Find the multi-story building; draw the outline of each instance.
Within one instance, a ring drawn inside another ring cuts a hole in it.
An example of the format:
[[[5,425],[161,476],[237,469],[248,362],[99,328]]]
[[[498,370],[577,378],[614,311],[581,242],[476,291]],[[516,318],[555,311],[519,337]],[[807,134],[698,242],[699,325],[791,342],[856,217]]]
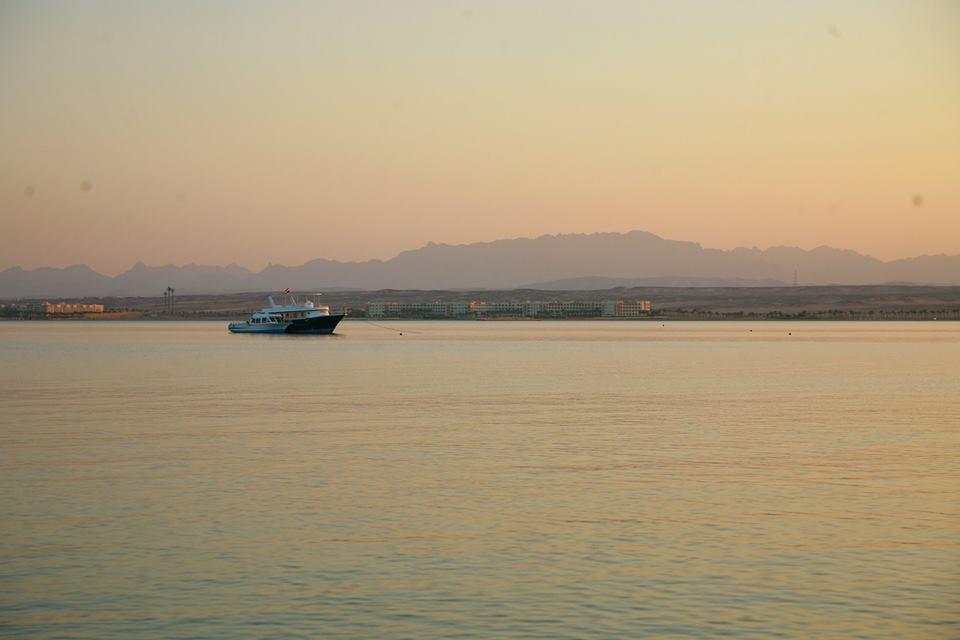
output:
[[[432,317],[457,317],[467,315],[469,311],[469,302],[432,302],[426,303],[404,302],[370,302],[367,308],[368,316],[372,318]]]
[[[479,317],[509,317],[528,316],[533,315],[530,310],[530,305],[537,303],[523,302],[499,302],[471,301],[468,307],[469,313]]]
[[[649,314],[651,311],[651,304],[649,300],[638,300],[634,301],[617,301],[614,306],[613,317],[636,317]]]
[[[44,302],[41,306],[42,311],[47,314],[68,314],[91,313],[104,313],[104,304],[64,303],[54,303]]]
[[[485,301],[416,303],[396,302],[371,302],[368,306],[368,316],[372,318],[398,318],[409,317],[454,318],[467,316],[482,317],[528,317],[551,318],[600,317],[637,317],[651,313],[651,304],[649,300],[629,301],[571,301],[560,301],[489,302]]]
[[[556,318],[579,317],[597,317],[603,315],[603,302],[592,302],[574,301],[570,301],[551,301],[539,303],[537,317],[552,317]]]

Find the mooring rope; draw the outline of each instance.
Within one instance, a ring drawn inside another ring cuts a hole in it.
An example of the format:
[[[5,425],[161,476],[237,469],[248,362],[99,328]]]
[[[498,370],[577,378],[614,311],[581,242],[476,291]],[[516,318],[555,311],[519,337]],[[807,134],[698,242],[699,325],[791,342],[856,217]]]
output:
[[[387,326],[376,323],[364,318],[363,321],[372,326],[383,329],[398,333],[399,335],[403,335],[405,332],[413,334],[419,334],[423,331],[418,331]]]

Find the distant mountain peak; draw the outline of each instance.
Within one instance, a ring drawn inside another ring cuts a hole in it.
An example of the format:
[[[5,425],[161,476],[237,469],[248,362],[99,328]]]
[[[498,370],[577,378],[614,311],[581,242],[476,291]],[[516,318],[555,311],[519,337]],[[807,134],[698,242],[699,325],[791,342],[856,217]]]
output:
[[[321,290],[325,288],[383,289],[422,289],[515,288],[534,283],[565,283],[590,288],[606,283],[643,282],[664,286],[678,286],[682,283],[726,283],[732,286],[753,286],[792,281],[796,271],[800,284],[875,284],[893,282],[960,284],[960,256],[923,256],[885,262],[852,250],[821,246],[808,250],[782,245],[766,249],[738,247],[729,251],[702,247],[699,243],[666,239],[645,230],[632,230],[625,233],[610,232],[555,234],[454,245],[431,241],[417,249],[403,251],[391,259],[347,262],[318,258],[296,267],[271,263],[256,273],[232,263],[224,267],[197,265],[149,267],[140,260],[127,271],[113,278],[97,273],[86,265],[26,270],[14,266],[0,273],[0,297],[50,296],[159,295],[168,285],[176,288],[178,294],[282,290]]]

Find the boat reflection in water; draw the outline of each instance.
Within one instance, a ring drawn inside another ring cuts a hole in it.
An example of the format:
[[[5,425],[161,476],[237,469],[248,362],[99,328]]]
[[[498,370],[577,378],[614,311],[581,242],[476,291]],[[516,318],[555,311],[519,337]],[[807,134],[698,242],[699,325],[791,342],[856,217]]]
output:
[[[252,314],[248,321],[230,323],[227,328],[233,333],[300,334],[332,334],[337,325],[343,318],[345,314],[331,314],[328,306],[318,304],[309,300],[301,304],[291,295],[289,305],[280,306],[275,303],[272,296],[268,297],[270,305]]]

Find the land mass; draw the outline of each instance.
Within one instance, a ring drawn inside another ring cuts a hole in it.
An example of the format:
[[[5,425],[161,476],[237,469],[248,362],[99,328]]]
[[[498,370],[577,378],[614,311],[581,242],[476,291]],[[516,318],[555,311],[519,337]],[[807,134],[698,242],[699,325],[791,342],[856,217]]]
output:
[[[270,265],[257,273],[234,264],[223,267],[197,265],[148,267],[141,262],[115,278],[97,272],[85,265],[27,270],[15,267],[0,272],[0,298],[92,296],[153,296],[172,286],[181,294],[216,294],[291,289],[307,291],[406,289],[459,290],[534,288],[553,291],[606,289],[617,286],[744,287],[768,286],[796,282],[806,285],[934,284],[960,285],[960,255],[929,255],[886,261],[852,251],[823,246],[810,250],[793,247],[710,249],[693,242],[668,240],[642,230],[625,233],[607,233],[552,235],[459,245],[431,243],[384,261],[344,262],[318,258],[299,266]]]
[[[365,319],[370,302],[430,303],[435,302],[451,303],[468,301],[509,302],[568,300],[588,301],[651,300],[652,312],[647,318],[680,319],[773,319],[777,318],[882,320],[960,320],[960,286],[937,286],[873,285],[866,286],[695,287],[620,287],[603,290],[541,290],[533,289],[460,291],[426,290],[333,291],[324,295],[322,300],[336,310],[349,312],[348,319]],[[178,296],[173,311],[163,297],[120,297],[84,298],[82,302],[103,304],[109,312],[108,317],[123,319],[241,319],[265,305],[268,292],[231,294]],[[20,304],[0,308],[6,317],[30,317],[18,311]],[[425,315],[407,317],[431,317]]]

